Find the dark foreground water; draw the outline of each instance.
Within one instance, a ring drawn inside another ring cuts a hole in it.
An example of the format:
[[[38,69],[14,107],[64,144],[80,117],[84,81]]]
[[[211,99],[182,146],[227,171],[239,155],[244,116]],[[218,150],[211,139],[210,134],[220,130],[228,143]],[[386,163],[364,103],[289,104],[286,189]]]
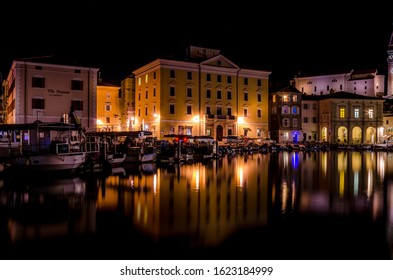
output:
[[[286,152],[230,156],[208,162],[166,166],[152,164],[129,166],[114,169],[111,175],[92,174],[70,178],[52,177],[46,174],[25,175],[3,178],[0,182],[0,253],[1,259],[183,259],[258,259],[295,260],[314,259],[327,260],[356,259],[374,260],[392,259],[393,245],[393,154],[385,152]]]

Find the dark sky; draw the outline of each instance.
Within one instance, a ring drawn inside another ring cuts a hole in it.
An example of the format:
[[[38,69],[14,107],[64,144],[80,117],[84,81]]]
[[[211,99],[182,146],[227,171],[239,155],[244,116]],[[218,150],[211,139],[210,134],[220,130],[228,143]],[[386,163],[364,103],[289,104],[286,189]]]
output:
[[[377,68],[381,74],[386,74],[386,66],[387,48],[393,28],[393,14],[390,3],[388,7],[385,1],[360,4],[360,2],[347,3],[331,1],[321,2],[303,1],[273,1],[265,6],[262,1],[179,1],[165,0],[155,4],[150,1],[86,1],[45,1],[37,0],[24,3],[17,1],[2,4],[1,22],[2,34],[0,49],[0,63],[3,76],[7,75],[13,59],[34,56],[54,55],[75,60],[101,69],[103,81],[118,82],[137,68],[161,56],[183,53],[188,45],[220,49],[223,55],[235,63],[245,67],[256,68],[272,71],[271,79],[288,79],[299,71],[303,73],[332,71],[336,70]]]

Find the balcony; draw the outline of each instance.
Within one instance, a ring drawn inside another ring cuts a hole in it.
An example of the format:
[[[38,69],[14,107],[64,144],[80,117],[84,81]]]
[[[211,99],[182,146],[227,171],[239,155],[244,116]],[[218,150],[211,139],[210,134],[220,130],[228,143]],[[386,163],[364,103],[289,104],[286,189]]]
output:
[[[206,114],[206,119],[211,120],[229,120],[234,121],[236,120],[236,116],[232,115],[220,115]]]

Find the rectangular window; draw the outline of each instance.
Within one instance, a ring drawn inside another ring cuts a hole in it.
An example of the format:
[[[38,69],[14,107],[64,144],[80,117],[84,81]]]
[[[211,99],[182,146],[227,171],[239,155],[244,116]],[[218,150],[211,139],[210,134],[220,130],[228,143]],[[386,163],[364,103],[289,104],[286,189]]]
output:
[[[221,90],[217,90],[217,99],[221,99]]]
[[[304,123],[308,123],[308,117],[304,117],[303,120]]]
[[[149,108],[145,107],[145,116],[149,115],[148,114],[148,109]]]
[[[231,76],[227,76],[227,83],[230,84],[231,84],[232,78],[231,80]]]
[[[345,118],[345,108],[344,107],[340,107],[339,110],[339,117],[341,118]]]
[[[192,97],[192,88],[187,88],[187,97]]]
[[[273,95],[272,98],[272,102],[274,102],[275,104],[276,100],[276,95]]]
[[[354,110],[354,118],[359,118],[360,116],[360,108],[359,107],[355,107]]]
[[[260,118],[262,117],[262,113],[261,109],[257,109],[257,117]]]
[[[156,72],[153,72],[153,79],[156,79]]]
[[[206,96],[207,98],[211,98],[211,90],[209,89],[207,90],[206,91]]]
[[[187,80],[192,80],[192,72],[187,72]]]
[[[217,82],[220,83],[221,83],[221,75],[217,75]]]
[[[306,103],[303,104],[303,109],[306,110],[308,109],[308,104]]]
[[[41,77],[32,77],[32,87],[37,88],[44,88],[45,86],[45,78]]]
[[[108,123],[109,125],[110,121],[110,117],[106,117],[106,123]]]
[[[175,87],[170,87],[170,96],[175,96]]]
[[[368,111],[368,115],[370,119],[374,118],[374,111],[371,107]]]
[[[298,98],[297,99],[297,95],[293,95],[292,98],[293,102],[297,102]]]
[[[175,108],[174,104],[170,104],[169,107],[169,114],[175,114]]]
[[[297,106],[293,106],[292,109],[292,114],[298,114],[298,107]]]
[[[74,90],[83,90],[83,81],[79,80],[72,80],[71,83],[71,89]]]
[[[211,110],[210,106],[207,106],[206,109],[206,113],[207,115],[211,115]]]
[[[248,85],[248,78],[245,77],[244,80],[244,85]]]
[[[211,74],[206,74],[206,81],[211,81]]]
[[[293,127],[297,127],[298,125],[298,119],[294,118],[296,119],[293,119]]]
[[[247,108],[244,108],[243,116],[246,117],[248,117],[248,112]]]
[[[145,95],[145,99],[148,99],[148,91],[146,89]]]
[[[284,95],[283,98],[283,102],[288,102],[289,100],[288,96],[286,95]]]
[[[227,100],[231,100],[232,98],[231,99],[232,96],[231,91],[227,91]]]
[[[259,93],[257,95],[257,101],[260,102],[262,101],[262,95],[263,94]]]
[[[74,110],[83,111],[83,101],[79,100],[72,100],[71,102],[71,106]]]
[[[153,97],[157,96],[156,95],[156,88],[153,88]]]
[[[260,87],[262,86],[262,82],[261,79],[258,79],[257,82],[257,86]]]
[[[222,115],[222,108],[221,107],[217,107],[217,115]]]
[[[244,92],[244,101],[248,101],[248,92]]]
[[[45,109],[45,99],[41,98],[33,98],[32,101],[32,109]]]
[[[106,103],[105,106],[105,111],[111,111],[111,104],[110,103]]]
[[[313,123],[317,123],[317,118],[315,117],[313,117]]]
[[[175,71],[176,70],[170,70],[170,78],[176,78]]]
[[[187,105],[187,115],[191,115],[192,113],[192,106],[191,105]]]
[[[230,116],[233,114],[230,112],[232,112],[231,108],[227,108],[227,115]]]

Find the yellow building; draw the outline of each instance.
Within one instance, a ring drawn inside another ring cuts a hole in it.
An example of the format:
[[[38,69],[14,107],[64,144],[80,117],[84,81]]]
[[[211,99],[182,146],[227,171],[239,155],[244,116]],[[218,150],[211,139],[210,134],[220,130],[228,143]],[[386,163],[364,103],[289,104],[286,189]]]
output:
[[[124,130],[121,126],[122,117],[120,113],[121,112],[120,107],[120,88],[121,87],[105,83],[99,80],[97,84],[97,131],[119,131]]]
[[[134,71],[135,79],[135,122],[139,130],[147,130],[152,132],[155,137],[161,138],[167,134],[208,135],[212,136],[219,140],[224,136],[231,135],[244,135],[248,137],[268,137],[268,78],[271,72],[267,71],[247,69],[241,68],[221,54],[220,50],[211,49],[189,46],[185,59],[173,58],[159,58]]]

